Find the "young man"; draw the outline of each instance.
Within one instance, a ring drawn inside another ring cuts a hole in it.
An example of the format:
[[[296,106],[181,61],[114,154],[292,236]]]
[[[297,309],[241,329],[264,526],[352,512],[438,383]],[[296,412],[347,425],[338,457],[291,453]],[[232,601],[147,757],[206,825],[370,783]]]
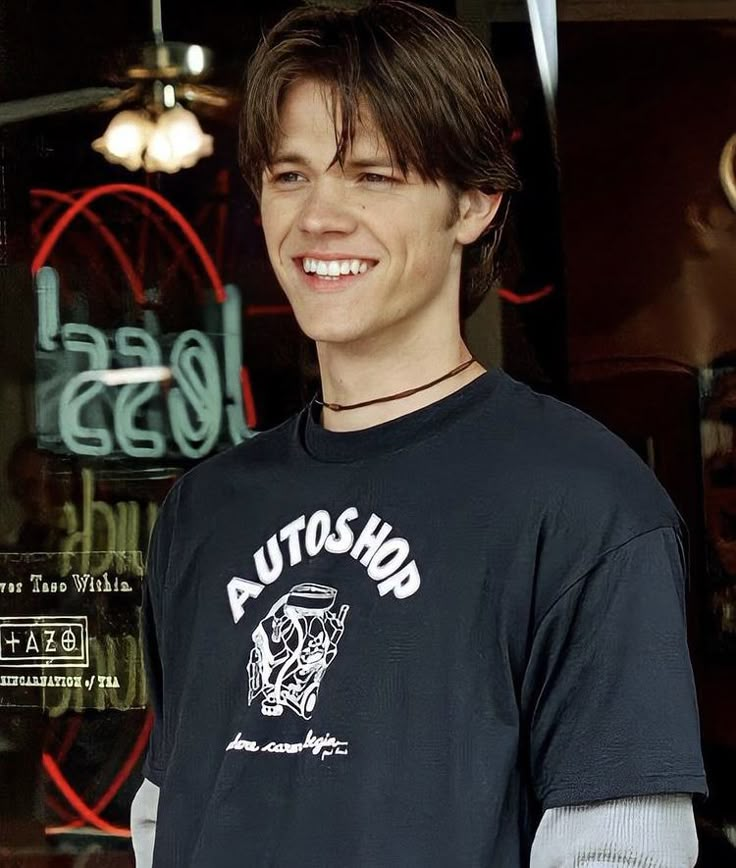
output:
[[[591,418],[474,361],[462,339],[460,318],[486,286],[508,196],[518,185],[509,153],[510,115],[499,78],[482,44],[456,24],[429,10],[397,2],[377,2],[357,12],[303,9],[291,13],[265,37],[250,64],[242,128],[242,166],[259,199],[269,258],[304,332],[317,343],[322,393],[296,418],[198,466],[167,497],[152,541],[145,603],[147,654],[156,721],[132,820],[139,863],[159,866],[365,868],[500,868],[616,865],[691,868],[697,853],[690,794],[705,792],[694,691],[685,638],[683,527],[669,499],[639,458]]]

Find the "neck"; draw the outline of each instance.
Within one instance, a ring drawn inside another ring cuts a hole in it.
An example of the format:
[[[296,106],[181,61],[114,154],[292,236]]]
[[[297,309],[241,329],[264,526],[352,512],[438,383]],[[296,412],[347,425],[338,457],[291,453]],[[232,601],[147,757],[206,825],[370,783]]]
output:
[[[363,346],[359,348],[349,345],[317,343],[324,401],[345,405],[364,402],[414,389],[443,376],[467,360],[471,355],[458,330],[454,340],[434,343],[419,342],[389,346]],[[454,392],[478,377],[485,370],[477,361],[458,374],[431,387],[407,396],[350,410],[338,411],[323,407],[322,423],[327,430],[346,431],[368,428],[397,418],[426,406]]]

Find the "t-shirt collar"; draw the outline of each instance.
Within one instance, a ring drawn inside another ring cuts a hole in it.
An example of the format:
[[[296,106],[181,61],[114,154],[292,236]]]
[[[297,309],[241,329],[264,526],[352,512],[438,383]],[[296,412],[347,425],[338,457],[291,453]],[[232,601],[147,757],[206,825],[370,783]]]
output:
[[[375,455],[399,450],[434,434],[449,421],[459,415],[464,415],[466,409],[490,394],[494,390],[501,375],[500,369],[492,369],[450,394],[429,405],[386,422],[368,428],[344,432],[338,432],[325,429],[320,423],[321,407],[314,399],[304,408],[299,418],[299,430],[304,447],[311,456],[321,461],[334,462],[348,462],[361,460]]]

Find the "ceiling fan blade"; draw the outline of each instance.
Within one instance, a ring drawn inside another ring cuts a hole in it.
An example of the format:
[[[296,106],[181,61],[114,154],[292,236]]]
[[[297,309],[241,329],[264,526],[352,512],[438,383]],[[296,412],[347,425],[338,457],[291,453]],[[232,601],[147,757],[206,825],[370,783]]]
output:
[[[115,96],[119,93],[119,89],[107,87],[93,87],[42,96],[0,103],[0,126],[55,114],[77,110],[97,105],[101,100]]]
[[[226,108],[234,103],[236,99],[235,93],[225,88],[198,84],[182,84],[177,87],[177,94],[180,98],[205,104],[213,107],[222,108]]]
[[[139,82],[131,86],[115,91],[112,96],[102,99],[95,107],[102,111],[112,110],[125,103],[137,101],[142,101],[143,93],[143,87]]]

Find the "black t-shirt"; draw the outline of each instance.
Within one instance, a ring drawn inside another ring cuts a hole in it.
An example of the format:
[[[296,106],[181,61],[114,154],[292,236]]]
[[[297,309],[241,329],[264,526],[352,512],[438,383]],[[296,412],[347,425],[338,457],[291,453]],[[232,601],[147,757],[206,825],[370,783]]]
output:
[[[320,428],[314,405],[281,426],[202,463],[179,481],[164,504],[150,547],[144,614],[148,669],[156,718],[144,774],[161,787],[153,865],[217,868],[427,868],[516,868],[527,865],[535,826],[546,808],[640,794],[706,791],[684,617],[685,562],[682,521],[663,489],[640,458],[598,422],[553,398],[541,396],[497,369],[426,408],[364,431],[337,433]]]

